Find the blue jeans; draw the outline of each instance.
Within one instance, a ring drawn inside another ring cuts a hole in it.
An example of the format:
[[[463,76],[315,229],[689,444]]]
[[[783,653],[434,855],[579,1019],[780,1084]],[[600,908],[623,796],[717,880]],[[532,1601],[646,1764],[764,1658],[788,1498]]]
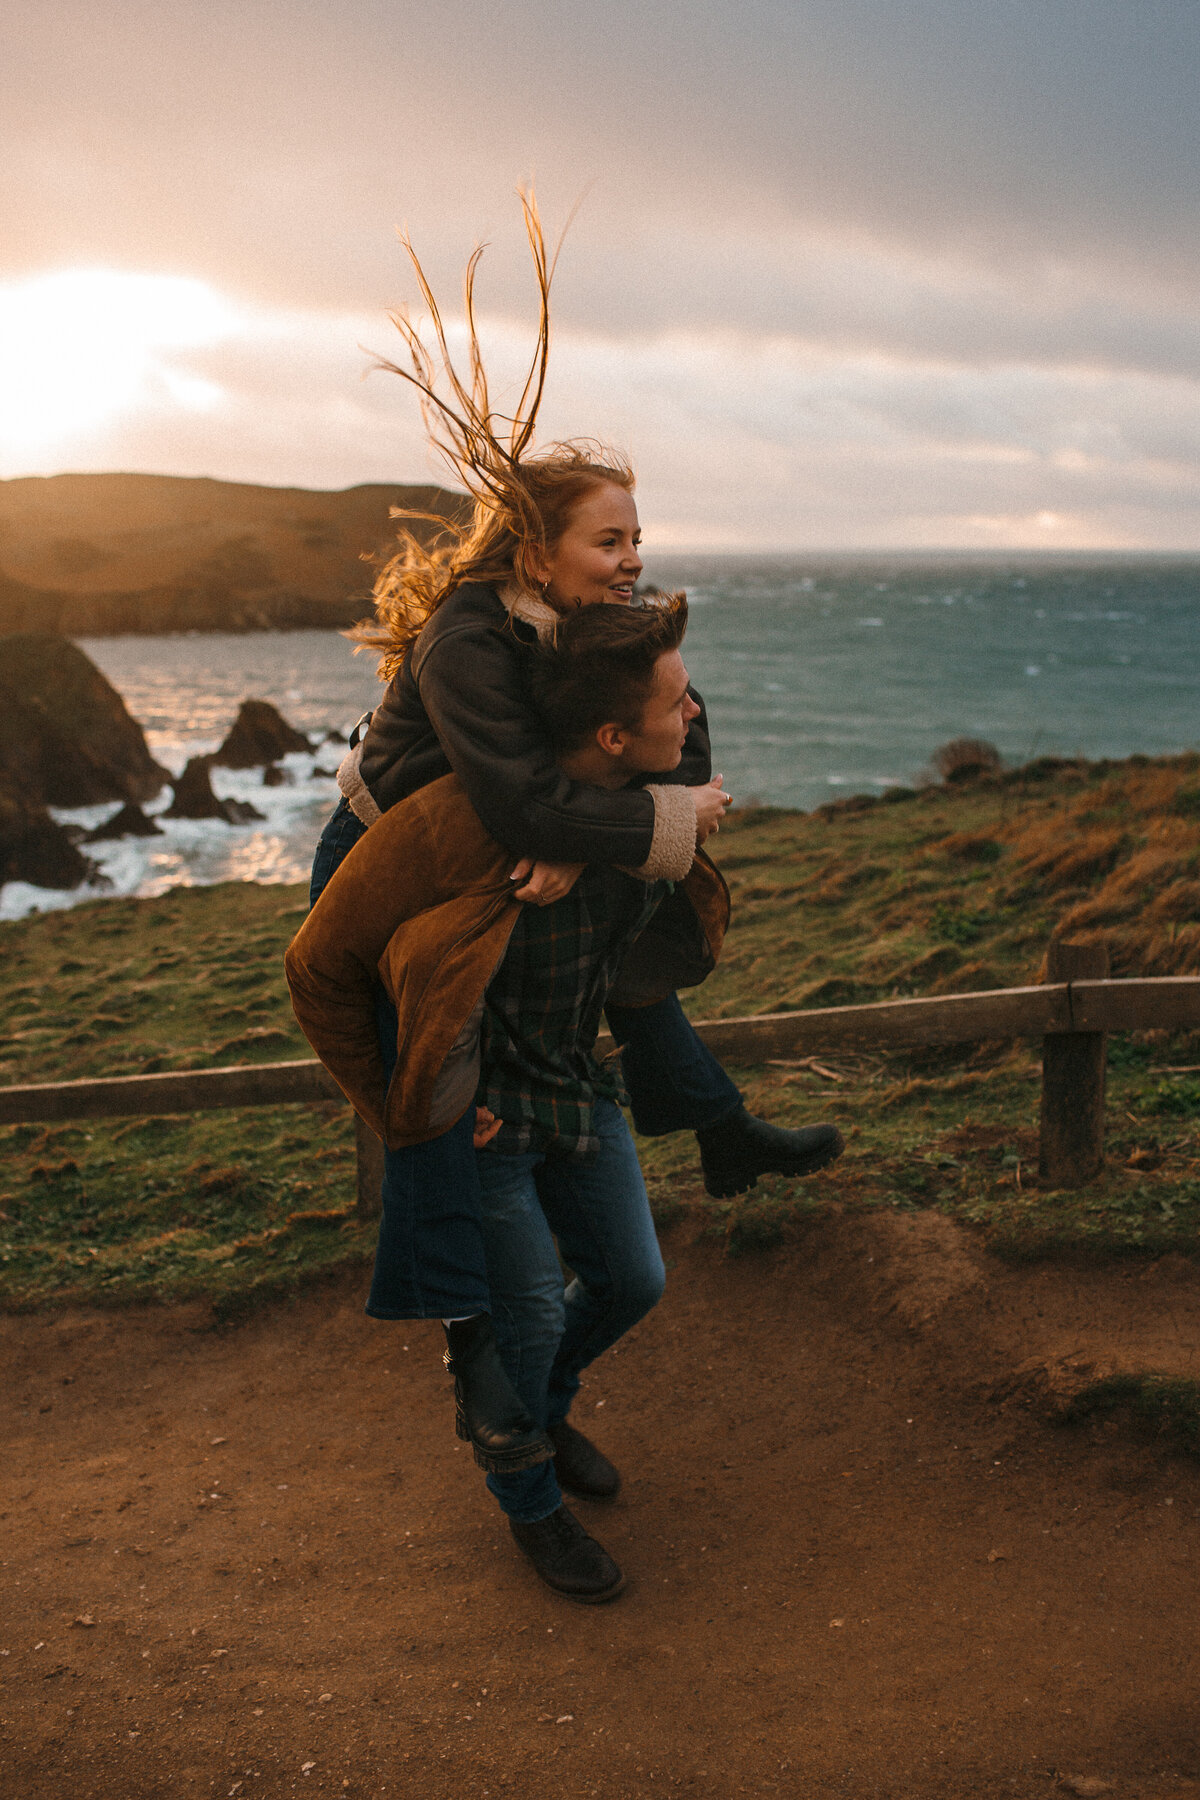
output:
[[[310,882],[310,907],[314,904],[341,862],[366,831],[367,827],[359,820],[346,799],[342,798],[324,828],[315,853]]]
[[[379,1318],[446,1317],[488,1311],[487,1274],[478,1224],[479,1192],[469,1147],[471,1113],[448,1133],[417,1146],[384,1153],[383,1218],[368,1311]],[[622,1066],[636,1128],[647,1136],[710,1125],[733,1113],[742,1102],[738,1089],[699,1039],[674,994],[651,1007],[610,1007],[606,1015],[622,1054]],[[367,830],[343,798],[326,825],[315,854],[309,901],[314,904],[336,868]],[[389,1077],[395,1061],[396,1017],[381,987],[375,999],[381,1047]]]
[[[386,1320],[457,1317],[490,1311],[484,1242],[481,1228],[476,1154],[473,1148],[474,1108],[470,1109],[442,1136],[398,1151],[385,1150],[381,1221],[371,1287],[365,1309],[369,1316]],[[376,1012],[386,1076],[390,1082],[396,1059],[397,1021],[395,1011],[381,985],[376,987]]]
[[[584,1159],[535,1153],[505,1156],[486,1149],[477,1153],[484,1243],[494,1331],[506,1371],[534,1420],[544,1428],[563,1421],[579,1389],[581,1372],[654,1307],[663,1292],[665,1273],[633,1140],[617,1105],[602,1099],[593,1110],[599,1149]],[[514,1474],[489,1474],[486,1483],[508,1516],[526,1522],[545,1518],[563,1502],[552,1461]],[[560,1256],[573,1275],[565,1288]]]

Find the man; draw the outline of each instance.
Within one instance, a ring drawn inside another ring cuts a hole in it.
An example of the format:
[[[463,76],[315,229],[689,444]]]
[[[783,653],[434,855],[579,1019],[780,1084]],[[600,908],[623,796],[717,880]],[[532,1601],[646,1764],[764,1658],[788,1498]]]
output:
[[[514,1473],[487,1476],[517,1541],[548,1585],[576,1600],[592,1602],[614,1598],[624,1584],[620,1569],[563,1504],[562,1485],[595,1500],[612,1499],[620,1485],[617,1471],[566,1418],[583,1370],[645,1314],[662,1294],[664,1271],[636,1152],[619,1106],[621,1091],[615,1066],[598,1064],[593,1053],[605,1002],[624,957],[672,888],[599,864],[585,867],[569,894],[546,908],[524,908],[484,998],[478,1100],[499,1123],[478,1159],[483,1229],[496,1341],[521,1398],[554,1445],[555,1459]],[[674,769],[696,712],[680,650],[687,604],[681,599],[656,608],[590,607],[568,617],[534,667],[533,695],[565,774],[607,789]],[[565,1290],[559,1257],[573,1273]]]

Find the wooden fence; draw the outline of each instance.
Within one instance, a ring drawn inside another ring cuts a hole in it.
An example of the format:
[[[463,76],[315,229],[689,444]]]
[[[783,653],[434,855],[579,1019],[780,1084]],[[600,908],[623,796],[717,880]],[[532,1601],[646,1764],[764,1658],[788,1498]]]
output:
[[[1043,1065],[1039,1173],[1053,1187],[1076,1187],[1097,1174],[1103,1155],[1106,1037],[1109,1032],[1200,1027],[1200,977],[1110,980],[1105,949],[1057,942],[1050,947],[1047,982],[1037,986],[697,1022],[697,1033],[719,1059],[737,1065],[840,1051],[891,1050],[994,1040],[1041,1039]],[[340,1090],[319,1062],[299,1061],[18,1086],[0,1089],[0,1125],[315,1102],[341,1099]],[[383,1147],[356,1117],[357,1207],[364,1218],[379,1213]],[[611,1049],[611,1040],[602,1036],[597,1050]]]

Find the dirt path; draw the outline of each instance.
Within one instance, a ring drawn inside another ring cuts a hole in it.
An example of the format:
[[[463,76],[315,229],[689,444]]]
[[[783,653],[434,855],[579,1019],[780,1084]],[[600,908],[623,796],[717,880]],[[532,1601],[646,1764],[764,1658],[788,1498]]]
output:
[[[374,1325],[361,1314],[361,1282],[346,1280],[234,1330],[212,1331],[198,1312],[0,1320],[5,1368],[0,1641],[0,1792],[6,1800],[187,1800],[193,1796],[625,1797],[655,1796],[1044,1796],[1091,1776],[1120,1796],[1200,1797],[1195,1635],[1200,1469],[1119,1432],[1055,1429],[1030,1398],[1073,1366],[1200,1369],[1200,1272],[1187,1263],[1134,1272],[981,1271],[967,1245],[938,1217],[830,1220],[789,1253],[737,1259],[669,1233],[670,1291],[656,1314],[594,1372],[577,1415],[627,1471],[618,1504],[578,1509],[627,1569],[630,1587],[614,1606],[584,1610],[549,1595],[518,1556],[452,1431],[436,1328]]]

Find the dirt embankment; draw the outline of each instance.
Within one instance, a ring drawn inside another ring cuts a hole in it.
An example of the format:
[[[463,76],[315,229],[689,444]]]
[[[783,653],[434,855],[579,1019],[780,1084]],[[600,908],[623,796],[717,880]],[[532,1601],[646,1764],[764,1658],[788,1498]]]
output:
[[[609,1608],[578,1609],[546,1592],[522,1562],[452,1431],[436,1327],[374,1325],[361,1314],[361,1278],[348,1276],[236,1329],[215,1332],[202,1312],[77,1313],[4,1319],[5,1616],[0,1624],[3,1792],[29,1800],[285,1795],[558,1796],[890,1796],[892,1800],[1099,1793],[1170,1800],[1200,1795],[1194,1643],[1198,1467],[1110,1422],[1072,1431],[1050,1422],[1049,1398],[1112,1368],[1200,1373],[1200,1273],[1178,1259],[1128,1270],[1003,1269],[939,1215],[827,1218],[787,1253],[728,1259],[712,1244],[668,1232],[669,1294],[654,1316],[591,1373],[578,1415],[627,1472],[617,1504],[579,1509],[629,1572],[627,1593]]]

